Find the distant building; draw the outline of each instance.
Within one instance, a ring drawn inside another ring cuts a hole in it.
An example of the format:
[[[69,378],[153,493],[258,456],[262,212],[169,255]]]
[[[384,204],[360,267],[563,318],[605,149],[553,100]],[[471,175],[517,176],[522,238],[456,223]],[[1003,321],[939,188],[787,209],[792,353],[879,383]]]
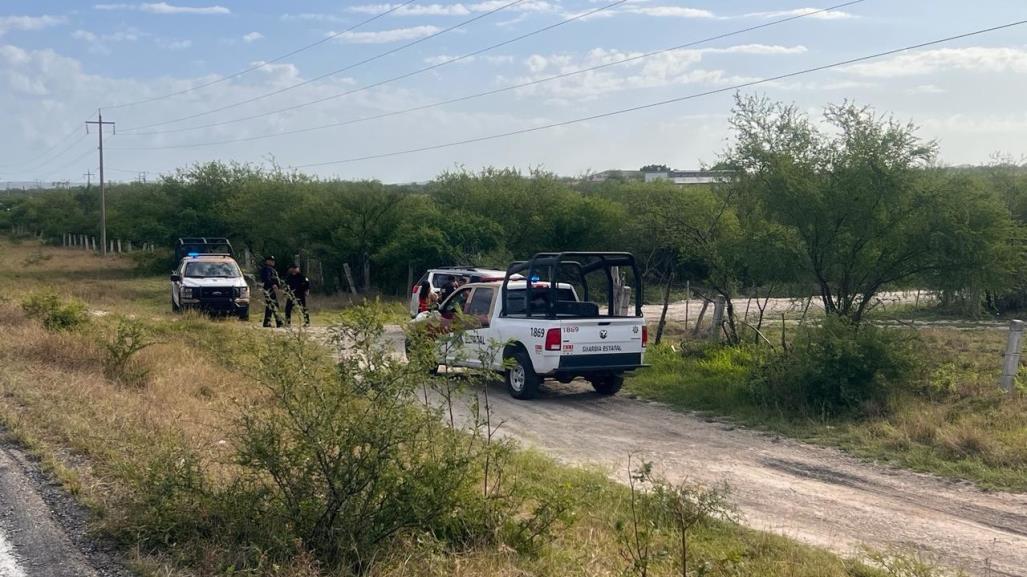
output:
[[[680,171],[670,170],[672,171],[652,172],[644,172],[644,182],[669,181],[679,185],[692,185],[721,183],[729,181],[734,176],[734,171],[722,170],[702,170]]]
[[[608,170],[596,173],[589,176],[588,180],[592,182],[604,182],[608,180],[633,181],[640,181],[644,180],[644,173],[637,170]]]
[[[675,184],[684,186],[691,185],[711,184],[727,182],[733,178],[735,172],[730,170],[687,170],[683,171],[673,170],[618,170],[614,169],[591,174],[586,178],[590,182],[624,181],[647,182],[669,181]]]

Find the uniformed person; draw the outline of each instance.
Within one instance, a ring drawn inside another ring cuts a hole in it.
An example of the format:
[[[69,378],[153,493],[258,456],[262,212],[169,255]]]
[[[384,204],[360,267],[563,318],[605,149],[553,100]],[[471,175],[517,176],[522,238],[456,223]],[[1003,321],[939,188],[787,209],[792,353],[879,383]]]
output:
[[[265,307],[263,322],[263,327],[271,327],[271,317],[273,316],[277,327],[282,327],[284,323],[281,316],[278,311],[278,291],[281,287],[281,283],[280,278],[275,268],[275,256],[266,256],[264,260],[264,264],[260,272],[260,278],[262,285]]]
[[[287,325],[291,325],[292,312],[294,307],[298,306],[303,317],[304,326],[309,326],[310,323],[307,305],[307,298],[310,288],[310,280],[302,274],[299,265],[293,264],[289,268],[285,281],[287,286],[287,300],[285,308],[285,320]]]

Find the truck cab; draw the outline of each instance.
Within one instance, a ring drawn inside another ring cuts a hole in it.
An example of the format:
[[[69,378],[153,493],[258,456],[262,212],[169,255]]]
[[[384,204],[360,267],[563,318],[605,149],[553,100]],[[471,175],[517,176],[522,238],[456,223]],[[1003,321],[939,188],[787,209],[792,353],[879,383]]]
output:
[[[552,379],[566,383],[578,377],[588,379],[598,393],[614,395],[622,386],[625,373],[643,366],[648,334],[641,308],[641,280],[632,256],[626,253],[541,253],[530,260],[511,265],[502,281],[471,283],[458,289],[434,311],[418,315],[414,323],[431,323],[431,333],[453,335],[448,339],[440,339],[439,362],[445,365],[492,369],[504,373],[509,393],[520,400],[534,398],[543,380]],[[618,304],[615,278],[621,268],[634,272],[635,308],[626,312]],[[590,297],[601,297],[603,304],[593,301]],[[595,276],[603,286],[596,287]]]
[[[197,254],[184,256],[170,277],[171,283],[171,307],[173,312],[179,312],[186,309],[194,309],[217,314],[233,315],[248,321],[250,293],[248,285],[237,263],[231,256],[220,254]]]

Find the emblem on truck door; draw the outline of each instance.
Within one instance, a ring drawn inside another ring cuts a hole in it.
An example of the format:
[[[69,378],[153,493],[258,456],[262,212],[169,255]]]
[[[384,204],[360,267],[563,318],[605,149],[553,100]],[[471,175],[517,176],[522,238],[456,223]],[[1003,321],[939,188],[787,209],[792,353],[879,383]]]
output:
[[[606,339],[608,335],[607,330],[601,330],[599,334],[599,335],[601,339]]]

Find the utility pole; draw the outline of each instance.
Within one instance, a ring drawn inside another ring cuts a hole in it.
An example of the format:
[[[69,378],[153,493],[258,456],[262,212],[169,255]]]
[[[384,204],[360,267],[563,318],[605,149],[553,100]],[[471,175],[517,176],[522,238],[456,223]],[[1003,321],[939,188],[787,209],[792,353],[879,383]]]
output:
[[[86,121],[87,134],[89,125],[97,125],[98,131],[99,149],[99,183],[101,203],[101,220],[100,225],[101,231],[101,250],[103,255],[107,256],[106,229],[106,204],[104,174],[103,143],[103,129],[105,125],[110,125],[116,134],[115,122],[104,122],[102,118],[102,110],[98,108],[98,121]]]
[[[88,171],[82,175],[87,178],[87,189],[91,187],[91,178],[94,174],[90,171]]]

